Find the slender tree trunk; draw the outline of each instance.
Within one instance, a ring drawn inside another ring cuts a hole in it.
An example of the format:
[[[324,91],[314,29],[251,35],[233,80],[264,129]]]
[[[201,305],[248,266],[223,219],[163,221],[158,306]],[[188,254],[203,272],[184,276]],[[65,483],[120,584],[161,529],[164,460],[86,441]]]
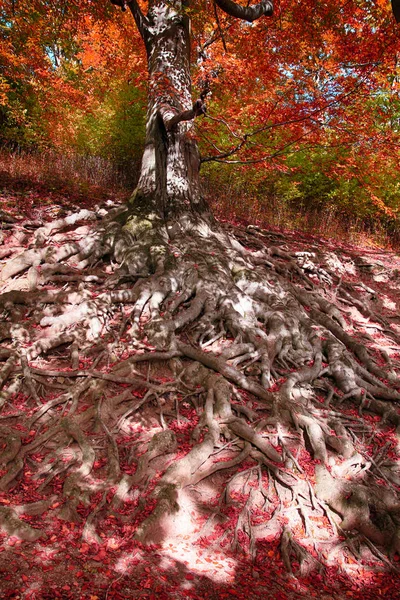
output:
[[[192,134],[194,110],[191,92],[190,57],[190,22],[183,9],[180,1],[167,2],[163,0],[159,0],[152,3],[147,16],[148,21],[146,45],[148,57],[149,81],[149,90],[145,147],[138,185],[132,197],[133,208],[142,212],[154,212],[163,219],[176,217],[185,213],[203,213],[206,207],[201,197],[199,181],[200,158],[197,143]]]

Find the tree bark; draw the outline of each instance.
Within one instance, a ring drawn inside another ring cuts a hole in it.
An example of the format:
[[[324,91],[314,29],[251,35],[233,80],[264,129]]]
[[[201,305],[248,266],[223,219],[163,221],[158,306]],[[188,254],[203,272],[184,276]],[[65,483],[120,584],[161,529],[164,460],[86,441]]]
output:
[[[148,213],[154,212],[163,219],[176,217],[185,213],[202,213],[207,209],[201,196],[199,180],[200,158],[197,143],[192,134],[193,119],[204,111],[201,101],[193,102],[191,92],[190,57],[190,21],[180,0],[169,2],[162,0],[155,0],[150,5],[143,35],[147,51],[149,76],[149,91],[147,115],[145,147],[138,185],[132,197],[132,205],[135,210]]]

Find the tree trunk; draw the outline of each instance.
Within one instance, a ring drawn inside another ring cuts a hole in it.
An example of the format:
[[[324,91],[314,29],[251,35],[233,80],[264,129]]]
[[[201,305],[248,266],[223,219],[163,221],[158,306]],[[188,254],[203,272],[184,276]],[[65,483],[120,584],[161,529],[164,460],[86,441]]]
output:
[[[197,143],[192,134],[193,124],[192,119],[196,116],[191,95],[190,57],[190,22],[179,1],[167,3],[163,0],[152,3],[147,16],[148,22],[145,40],[148,58],[149,80],[149,90],[145,147],[139,181],[131,200],[135,212],[154,213],[163,219],[171,219],[186,213],[201,213],[205,211],[205,205],[200,193],[199,177],[200,159]]]

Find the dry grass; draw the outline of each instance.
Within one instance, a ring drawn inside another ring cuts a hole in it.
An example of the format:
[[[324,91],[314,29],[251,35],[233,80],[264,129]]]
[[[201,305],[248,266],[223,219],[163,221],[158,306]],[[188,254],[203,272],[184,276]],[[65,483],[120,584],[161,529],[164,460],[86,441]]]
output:
[[[251,223],[267,229],[274,229],[284,232],[305,232],[318,237],[335,240],[365,247],[378,247],[398,251],[400,247],[400,232],[388,233],[382,223],[378,220],[372,222],[364,221],[358,217],[344,216],[337,213],[331,208],[324,208],[312,211],[304,207],[295,209],[277,198],[259,197],[249,194],[235,186],[216,186],[215,183],[206,182],[206,193],[214,214],[219,218],[237,220],[246,224]]]
[[[105,159],[98,157],[59,154],[50,150],[42,153],[12,152],[2,149],[0,153],[0,190],[20,190],[36,188],[49,190],[55,192],[72,193],[76,195],[93,195],[97,197],[102,197],[111,193],[126,195],[128,190],[132,190],[137,176],[138,165],[133,164],[131,169],[123,168]]]
[[[73,154],[60,154],[50,150],[42,153],[13,152],[0,148],[0,192],[30,190],[34,189],[45,192],[60,192],[64,195],[71,194],[75,197],[103,198],[112,195],[124,200],[135,187],[139,170],[139,162],[121,166],[100,157],[84,156]],[[314,235],[363,246],[381,247],[398,251],[400,247],[400,233],[390,235],[379,221],[373,222],[373,227],[360,219],[340,216],[330,208],[312,212],[304,208],[296,210],[277,198],[258,197],[237,186],[236,182],[229,185],[219,185],[206,179],[203,182],[205,194],[217,218],[236,220],[282,231],[301,231]]]

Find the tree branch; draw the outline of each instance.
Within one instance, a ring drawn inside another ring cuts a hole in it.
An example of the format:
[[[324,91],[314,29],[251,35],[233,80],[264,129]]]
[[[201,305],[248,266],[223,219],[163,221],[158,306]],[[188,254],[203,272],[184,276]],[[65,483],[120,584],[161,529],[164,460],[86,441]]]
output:
[[[141,36],[146,44],[148,40],[148,22],[147,17],[143,14],[137,1],[138,0],[127,0],[126,4],[129,8],[134,18],[136,25]],[[124,3],[124,0],[121,1]]]
[[[198,116],[205,114],[206,110],[205,104],[201,98],[200,98],[193,104],[193,108],[176,114],[171,117],[172,110],[170,108],[165,111],[160,111],[163,119],[164,124],[167,130],[170,131],[178,124],[183,121],[187,121],[192,120]]]
[[[222,41],[223,47],[225,52],[227,52],[227,48],[224,33],[220,23],[218,14],[217,7],[216,3],[214,1],[214,12],[218,29],[220,37]]]
[[[273,4],[271,0],[261,0],[261,2],[253,6],[242,6],[236,3],[232,0],[215,0],[216,4],[226,13],[232,16],[249,22],[253,22],[263,16],[271,16],[273,13]]]
[[[392,11],[394,15],[395,19],[397,23],[400,23],[400,0],[391,0],[392,7]]]

